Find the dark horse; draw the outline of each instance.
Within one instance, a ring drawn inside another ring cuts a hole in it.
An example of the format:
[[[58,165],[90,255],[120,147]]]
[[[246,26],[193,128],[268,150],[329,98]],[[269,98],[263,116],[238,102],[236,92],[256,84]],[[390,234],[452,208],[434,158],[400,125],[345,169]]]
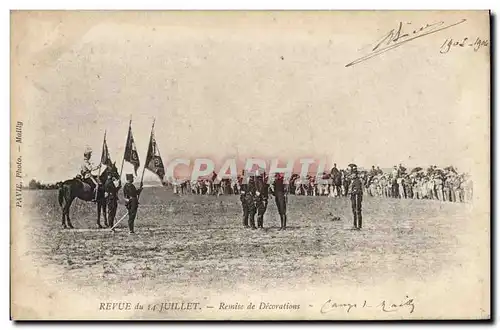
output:
[[[94,188],[94,184],[90,178],[86,180],[76,177],[75,178],[64,181],[59,189],[58,198],[59,204],[62,208],[62,224],[63,228],[74,228],[69,217],[69,212],[71,205],[75,198],[88,202],[92,201],[95,195]],[[111,173],[112,177],[119,180],[119,174],[114,163],[111,165],[106,167],[104,171],[100,174],[99,179],[101,183],[97,192],[96,205],[97,203],[97,224],[98,228],[103,228],[100,223],[101,208],[102,210],[105,221],[105,225],[107,225],[106,204],[106,200],[104,192],[104,183],[108,177],[108,173]]]

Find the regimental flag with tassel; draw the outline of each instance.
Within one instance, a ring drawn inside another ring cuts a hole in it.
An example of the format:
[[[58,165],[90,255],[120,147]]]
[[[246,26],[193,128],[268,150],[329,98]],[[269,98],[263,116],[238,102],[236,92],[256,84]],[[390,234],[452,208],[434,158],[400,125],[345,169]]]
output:
[[[165,174],[165,170],[164,166],[154,135],[154,131],[152,130],[146,158],[146,164],[145,168],[156,174],[162,182]]]
[[[106,166],[111,166],[112,164],[112,163],[107,145],[106,138],[106,134],[105,132],[103,143],[102,153],[101,157],[101,161],[100,163]]]
[[[139,168],[140,164],[139,158],[137,150],[133,136],[132,131],[131,125],[129,125],[129,129],[127,137],[126,145],[125,147],[124,160],[130,163],[134,166],[134,170],[136,177],[137,175],[137,169]]]

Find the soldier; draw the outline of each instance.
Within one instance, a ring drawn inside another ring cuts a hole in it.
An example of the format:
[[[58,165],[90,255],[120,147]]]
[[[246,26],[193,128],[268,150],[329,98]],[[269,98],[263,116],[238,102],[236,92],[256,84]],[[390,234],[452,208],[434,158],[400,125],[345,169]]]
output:
[[[138,199],[141,193],[143,188],[141,183],[140,189],[136,189],[133,183],[134,178],[132,174],[127,174],[126,177],[127,182],[123,188],[123,192],[125,200],[125,206],[127,207],[129,216],[128,224],[130,233],[133,234],[134,232],[134,223],[137,212],[139,201],[138,203]]]
[[[398,198],[399,194],[399,189],[397,181],[399,176],[399,172],[397,167],[395,164],[392,171],[392,180],[391,193],[391,197],[396,198]]]
[[[268,185],[266,181],[266,176],[264,172],[258,174],[256,178],[255,184],[256,188],[255,195],[255,202],[257,213],[257,228],[263,229],[263,221],[264,215],[267,209],[268,201],[268,195],[269,189]]]
[[[277,206],[278,212],[280,216],[281,226],[279,230],[286,230],[286,224],[287,220],[286,207],[287,202],[288,188],[284,181],[284,177],[283,173],[276,173],[274,182],[271,189],[271,193],[275,196],[275,201]]]
[[[361,180],[359,177],[356,164],[352,168],[352,178],[351,183],[349,187],[349,191],[351,198],[351,202],[354,219],[354,229],[359,230],[362,228],[362,201],[363,189]]]
[[[100,182],[98,177],[94,175],[94,171],[99,169],[99,166],[94,166],[93,162],[90,159],[92,155],[92,149],[88,146],[84,152],[84,161],[81,167],[81,174],[84,180],[90,178],[94,184],[95,185],[94,190],[94,196],[92,200],[92,202],[96,202],[97,198],[97,194]]]
[[[434,176],[434,187],[436,192],[437,198],[440,201],[444,201],[443,190],[443,181],[441,176],[439,173],[435,173]]]
[[[241,184],[240,196],[240,200],[242,204],[243,212],[243,226],[246,228],[251,227],[252,229],[256,229],[254,221],[255,212],[256,212],[254,199],[255,191],[255,181],[253,175],[248,178],[246,178],[243,171],[243,180]],[[250,227],[249,224],[249,217],[250,219]]]
[[[247,190],[248,184],[244,181],[243,177],[245,172],[243,170],[241,176],[238,176],[238,180],[240,188],[240,201],[242,206],[243,214],[243,226],[248,229],[248,207],[246,202],[245,195]]]
[[[247,190],[245,194],[246,196],[246,201],[248,208],[248,217],[249,225],[251,229],[257,229],[255,225],[255,214],[257,213],[256,202],[256,191],[255,174],[251,173],[248,181]]]
[[[104,185],[104,189],[107,203],[108,213],[108,226],[111,227],[113,226],[117,208],[118,202],[118,192],[121,187],[121,180],[114,180],[112,173],[108,173],[108,176]]]

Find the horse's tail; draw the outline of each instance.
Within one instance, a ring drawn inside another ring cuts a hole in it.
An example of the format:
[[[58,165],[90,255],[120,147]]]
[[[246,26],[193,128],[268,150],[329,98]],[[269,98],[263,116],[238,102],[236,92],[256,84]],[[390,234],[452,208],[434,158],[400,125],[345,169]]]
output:
[[[64,186],[61,186],[59,189],[58,194],[58,198],[59,204],[62,208],[64,200]]]

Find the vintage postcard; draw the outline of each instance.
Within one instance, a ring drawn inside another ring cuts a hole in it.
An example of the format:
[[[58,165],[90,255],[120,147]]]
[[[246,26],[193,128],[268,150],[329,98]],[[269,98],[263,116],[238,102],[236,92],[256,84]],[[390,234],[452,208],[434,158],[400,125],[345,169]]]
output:
[[[409,320],[490,319],[490,11],[11,11],[11,317],[15,320]]]

